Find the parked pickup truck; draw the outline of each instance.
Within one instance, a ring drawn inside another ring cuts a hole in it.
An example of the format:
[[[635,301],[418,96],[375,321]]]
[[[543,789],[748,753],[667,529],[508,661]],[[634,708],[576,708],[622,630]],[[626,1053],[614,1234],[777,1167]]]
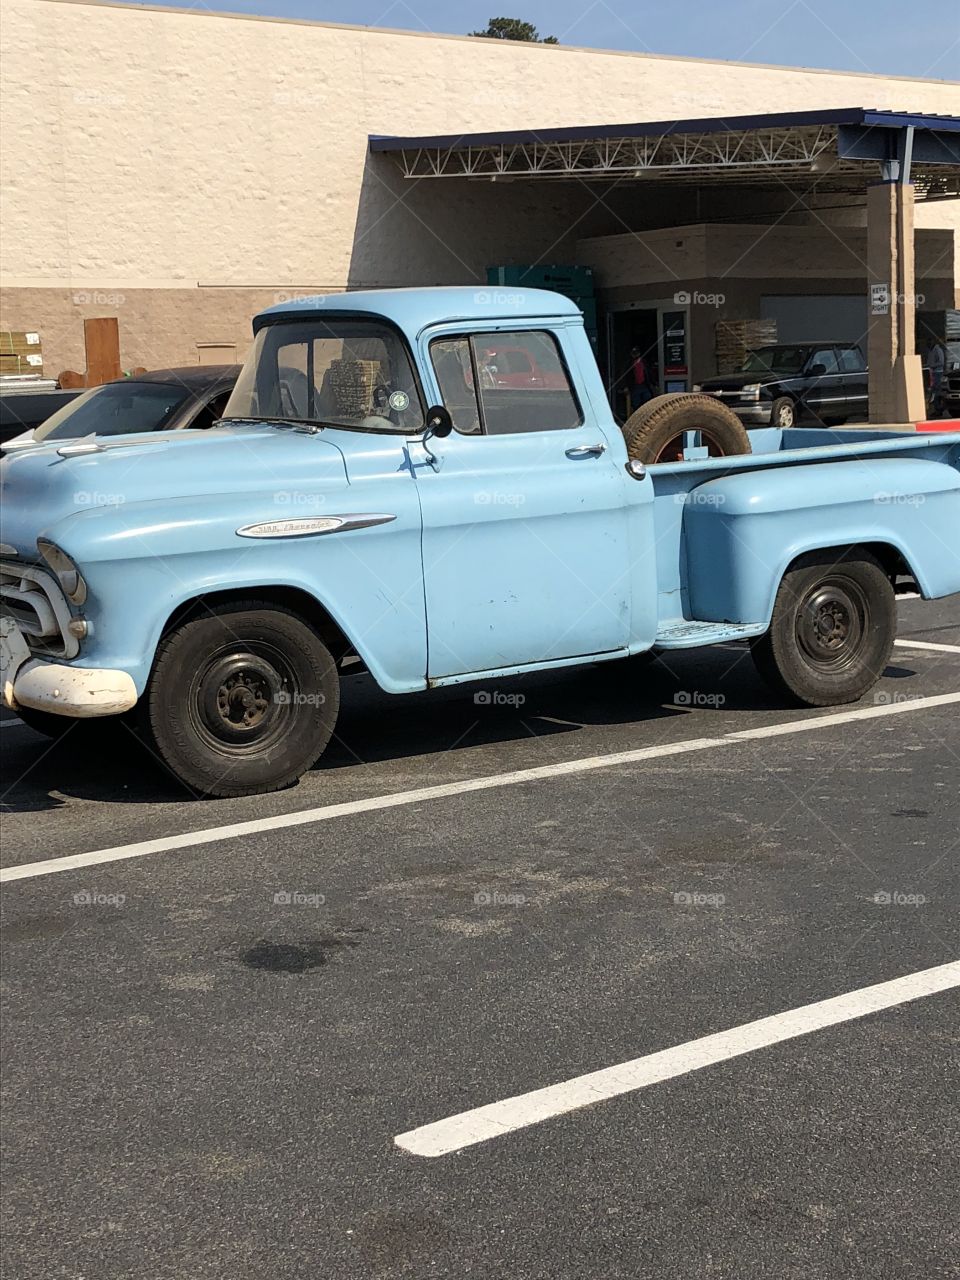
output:
[[[752,454],[711,458],[696,440],[697,397],[666,398],[651,419],[678,412],[687,442],[678,460],[648,466],[632,456],[612,416],[576,304],[546,291],[513,293],[509,314],[468,288],[349,293],[284,303],[254,318],[255,343],[219,425],[210,430],[46,443],[3,460],[2,635],[4,698],[28,723],[54,736],[78,718],[125,716],[177,778],[196,794],[234,796],[284,787],[313,765],[335,731],[341,665],[357,657],[385,693],[404,694],[454,683],[747,639],[759,669],[782,695],[811,707],[850,702],[868,692],[887,664],[895,634],[895,581],[909,577],[926,599],[960,591],[960,432],[933,435],[765,428],[753,433]],[[485,386],[477,362],[494,337],[497,347],[533,350],[551,385]],[[628,664],[624,680],[643,678]]]
[[[868,412],[868,377],[866,364],[859,346],[849,343],[822,342],[802,344],[783,344],[760,347],[750,352],[739,370],[706,380],[694,389],[719,397],[747,426],[770,425],[787,428],[802,424],[839,425],[854,417],[866,419]]]

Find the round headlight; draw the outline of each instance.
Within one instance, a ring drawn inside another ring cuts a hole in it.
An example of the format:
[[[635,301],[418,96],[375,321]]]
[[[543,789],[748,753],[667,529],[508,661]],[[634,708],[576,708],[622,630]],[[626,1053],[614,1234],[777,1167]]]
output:
[[[86,599],[87,591],[86,584],[75,562],[56,544],[40,537],[37,541],[38,551],[55,575],[67,597],[76,605],[82,605]]]

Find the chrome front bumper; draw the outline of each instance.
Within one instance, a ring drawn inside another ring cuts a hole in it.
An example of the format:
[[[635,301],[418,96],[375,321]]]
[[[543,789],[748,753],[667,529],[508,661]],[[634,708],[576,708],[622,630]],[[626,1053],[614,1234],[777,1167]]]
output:
[[[772,400],[743,401],[734,393],[726,393],[706,392],[733,412],[745,425],[754,426],[769,426],[771,422],[772,406]]]
[[[732,404],[728,406],[745,425],[754,426],[767,426],[771,425],[772,403],[762,401],[752,405],[740,405]]]
[[[124,671],[80,667],[33,658],[18,624],[7,616],[0,620],[0,682],[4,704],[15,711],[20,706],[76,718],[89,718],[119,714],[132,708],[139,698],[132,677]]]

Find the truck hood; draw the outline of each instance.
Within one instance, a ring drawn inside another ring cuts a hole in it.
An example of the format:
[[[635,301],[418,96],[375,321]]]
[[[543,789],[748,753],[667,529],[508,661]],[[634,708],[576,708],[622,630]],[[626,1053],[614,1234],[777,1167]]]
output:
[[[106,517],[149,503],[170,506],[192,501],[194,509],[208,506],[195,500],[207,498],[213,507],[226,498],[243,506],[257,494],[272,509],[294,516],[308,514],[309,497],[347,487],[344,457],[338,448],[319,434],[306,434],[282,428],[257,425],[112,438],[100,441],[103,451],[62,455],[57,451],[80,441],[56,441],[4,456],[0,465],[0,501],[3,507],[1,542],[26,558],[36,557],[36,539],[79,512]]]

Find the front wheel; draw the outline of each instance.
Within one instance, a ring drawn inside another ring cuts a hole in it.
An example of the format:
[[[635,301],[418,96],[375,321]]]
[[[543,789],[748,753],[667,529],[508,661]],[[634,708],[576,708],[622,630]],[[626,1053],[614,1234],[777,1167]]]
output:
[[[145,730],[152,746],[175,777],[196,794],[217,797],[234,797],[277,790],[295,782],[319,757],[332,735],[339,708],[339,683],[335,660],[312,628],[293,612],[253,599],[218,606],[173,628],[162,640],[144,703]]]
[[[769,631],[751,642],[751,651],[758,670],[772,687],[806,706],[827,706],[857,701],[879,680],[890,658],[896,633],[896,609],[894,587],[880,563],[868,552],[858,549],[845,553],[812,553],[801,558],[785,573],[776,598]]]
[[[783,396],[774,400],[771,411],[771,426],[783,429],[793,428],[796,424],[797,418],[796,406],[793,400],[787,396]]]

